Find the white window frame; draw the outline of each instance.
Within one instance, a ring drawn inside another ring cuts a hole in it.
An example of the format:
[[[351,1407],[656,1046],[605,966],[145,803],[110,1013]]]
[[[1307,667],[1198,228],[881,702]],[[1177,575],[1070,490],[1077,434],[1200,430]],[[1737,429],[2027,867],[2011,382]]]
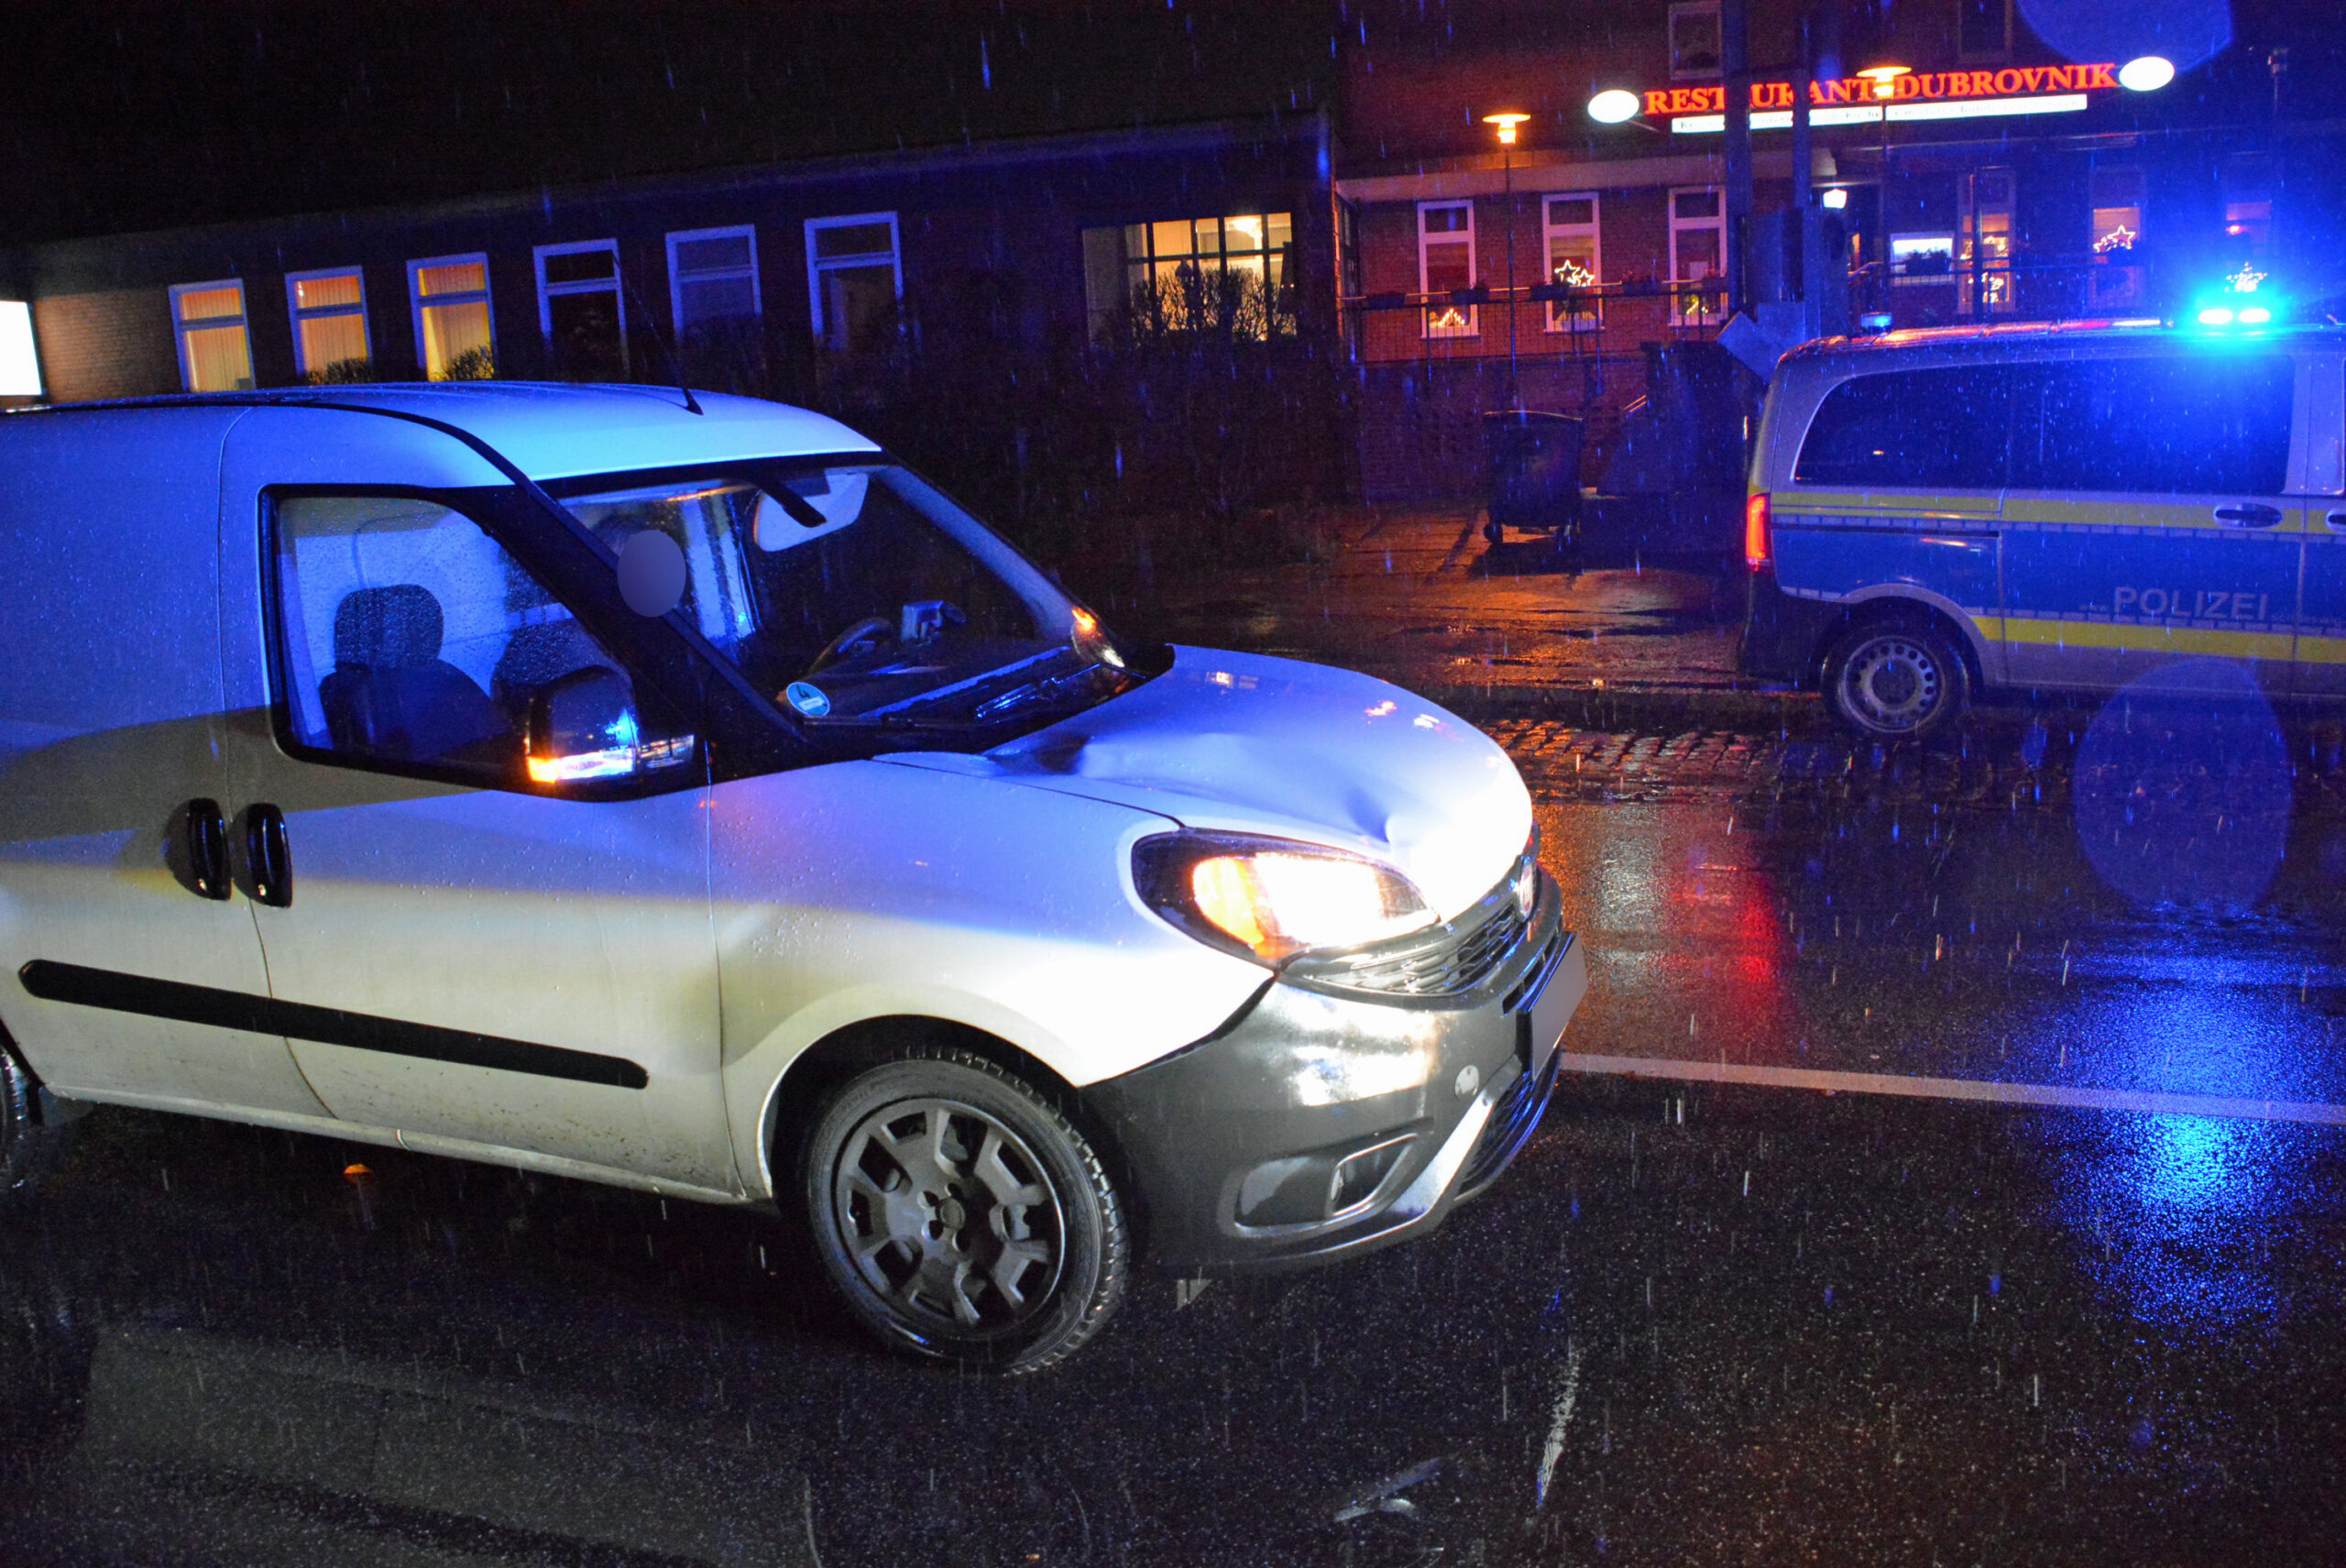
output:
[[[176,347],[183,390],[194,392],[187,337],[191,330],[208,330],[235,325],[245,333],[248,373],[252,365],[249,307],[241,279],[230,279],[170,285],[170,297]],[[189,293],[214,291],[224,289],[235,289],[239,305],[237,315],[203,318],[192,324],[185,321],[181,314],[181,298]],[[251,378],[258,383],[256,373]]]
[[[366,301],[366,285],[363,269],[356,265],[286,274],[285,281],[290,322],[291,325],[296,374],[306,378],[315,368],[308,364],[301,325],[306,320],[322,320],[351,315],[358,317],[366,358],[371,365],[373,358],[371,330]],[[331,306],[304,309],[299,304],[298,283],[344,277],[356,280],[359,300],[355,306]]]
[[[1664,42],[1672,81],[1717,81],[1722,74],[1719,69],[1682,69],[1679,64],[1676,40],[1677,24],[1681,16],[1707,13],[1712,19],[1714,36],[1723,43],[1723,22],[1719,0],[1672,0],[1668,12]]]
[[[1468,287],[1474,287],[1479,280],[1476,216],[1473,199],[1417,202],[1415,208],[1417,236],[1419,293],[1431,293],[1428,278],[1428,241],[1446,245],[1457,244],[1458,230],[1445,231],[1431,237],[1425,225],[1425,214],[1433,210],[1464,210],[1468,221],[1463,232],[1466,247]],[[1421,334],[1428,339],[1479,336],[1479,306],[1466,305],[1464,324],[1437,322],[1437,309],[1455,310],[1457,306],[1427,306],[1421,312]]]
[[[608,291],[614,296],[617,307],[622,367],[628,363],[628,327],[624,276],[616,239],[568,242],[534,247],[533,257],[542,334],[551,343],[551,300],[555,297]],[[546,274],[546,262],[549,257],[586,254],[607,251],[612,258],[611,278],[549,284]]]
[[[1690,281],[1683,273],[1679,256],[1681,234],[1708,230],[1718,235],[1719,271],[1710,275],[1718,279],[1721,291],[1725,288],[1727,240],[1724,188],[1716,184],[1669,188],[1666,192],[1670,281],[1674,286]],[[1706,218],[1684,219],[1678,214],[1678,197],[1691,193],[1709,193],[1718,198],[1715,214]],[[1688,308],[1687,297],[1673,291],[1671,303],[1671,325],[1679,326],[1711,324],[1714,313]]]
[[[492,282],[485,251],[412,259],[406,263],[416,366],[428,379],[432,370],[424,361],[425,338],[422,317],[426,305],[441,306],[471,302],[476,298],[486,306],[490,334],[489,353],[493,363],[497,356],[495,311],[492,296]],[[483,288],[477,293],[446,293],[426,298],[420,293],[420,272],[425,269],[477,264],[482,269]]]
[[[687,281],[678,264],[678,245],[706,240],[740,237],[749,240],[750,255],[746,274],[751,285],[753,319],[762,319],[762,296],[759,275],[758,237],[754,225],[738,225],[668,232],[664,237],[671,289],[672,322],[680,351],[686,327],[682,302],[684,281]],[[693,280],[730,278],[742,275],[737,269],[700,269],[692,274]]]
[[[1585,237],[1591,242],[1591,270],[1598,280],[1602,280],[1601,200],[1598,192],[1592,192],[1542,193],[1541,263],[1544,281],[1554,282],[1550,264],[1553,240],[1560,237]],[[1602,306],[1586,314],[1572,314],[1562,310],[1562,302],[1551,301],[1547,304],[1545,330],[1551,333],[1600,331],[1602,324]],[[1559,224],[1551,218],[1555,203],[1584,200],[1590,205],[1590,218],[1586,224]]]
[[[873,266],[882,258],[882,252],[866,252],[844,257],[817,258],[817,234],[825,230],[886,224],[891,246],[885,257],[893,270],[895,298],[900,303],[904,295],[901,232],[896,211],[886,211],[806,219],[803,225],[813,335],[817,345],[828,346],[830,340],[823,307],[822,279],[826,271]]]

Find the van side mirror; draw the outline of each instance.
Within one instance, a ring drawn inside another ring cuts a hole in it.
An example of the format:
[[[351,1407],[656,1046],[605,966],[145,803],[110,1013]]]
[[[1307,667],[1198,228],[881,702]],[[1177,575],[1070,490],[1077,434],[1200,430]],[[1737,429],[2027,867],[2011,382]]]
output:
[[[527,771],[532,783],[550,784],[625,775],[637,771],[641,738],[631,684],[626,675],[605,666],[589,666],[569,672],[536,690],[530,698],[527,724]]]

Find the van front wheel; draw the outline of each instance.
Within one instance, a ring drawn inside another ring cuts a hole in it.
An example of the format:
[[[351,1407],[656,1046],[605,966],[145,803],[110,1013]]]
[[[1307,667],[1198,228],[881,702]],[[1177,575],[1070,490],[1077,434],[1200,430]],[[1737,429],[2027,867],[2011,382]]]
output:
[[[805,1145],[804,1193],[817,1251],[850,1310],[884,1340],[917,1354],[1010,1374],[1037,1371],[1062,1359],[1100,1329],[1121,1303],[1130,1266],[1130,1245],[1121,1201],[1100,1158],[1078,1129],[1042,1097],[991,1061],[959,1049],[915,1048],[846,1082],[828,1099]]]
[[[1823,694],[1835,718],[1860,736],[1876,740],[1928,740],[1948,729],[1963,712],[1967,698],[1967,674],[1960,657],[1942,632],[1930,627],[1902,621],[1860,626],[1843,636],[1827,653],[1823,673]]]

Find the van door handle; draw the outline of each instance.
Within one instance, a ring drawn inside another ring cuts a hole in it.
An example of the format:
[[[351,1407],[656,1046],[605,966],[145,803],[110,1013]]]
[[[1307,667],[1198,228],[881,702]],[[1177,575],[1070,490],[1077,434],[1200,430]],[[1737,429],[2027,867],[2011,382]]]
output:
[[[2263,528],[2276,525],[2282,521],[2283,513],[2279,509],[2256,502],[2214,508],[2213,517],[2220,522],[2239,527]]]
[[[2346,532],[2346,510],[2332,510],[2326,515],[2326,523],[2333,530]]]
[[[228,862],[226,827],[221,806],[214,799],[199,797],[189,801],[181,808],[178,837],[181,865],[174,867],[185,886],[200,897],[221,902],[228,899],[233,889]]]
[[[287,831],[283,813],[273,805],[258,804],[247,807],[242,815],[246,866],[253,897],[263,905],[289,907],[292,901],[293,883]]]

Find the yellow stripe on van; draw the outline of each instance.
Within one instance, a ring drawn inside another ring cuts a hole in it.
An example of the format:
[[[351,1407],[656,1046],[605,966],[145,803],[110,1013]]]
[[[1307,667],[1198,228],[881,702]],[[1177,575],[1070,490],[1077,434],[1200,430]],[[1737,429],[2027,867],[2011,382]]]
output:
[[[1795,488],[1774,492],[1775,505],[1781,510],[1846,512],[1854,514],[1905,517],[1939,515],[1968,518],[1995,514],[1999,505],[1996,492],[1928,496],[1882,496],[1865,493],[1825,492]]]
[[[1979,620],[1983,637],[2010,643],[2084,647],[2141,652],[2287,660],[2292,654],[2293,637],[2287,632],[2259,632],[2142,624],[2127,624],[2010,616]],[[2346,639],[2329,639],[2339,650],[2335,662],[2346,663]]]
[[[2253,529],[2229,527],[2212,515],[2219,501],[2208,499],[2183,504],[2165,501],[2111,499],[2075,500],[2032,495],[2010,495],[2005,498],[2002,517],[2004,523],[2149,529],[2187,528],[2224,531],[2228,534],[2252,538],[2293,535],[2300,532],[2297,509],[2274,503],[2284,515],[2273,526]]]
[[[2296,643],[2296,658],[2302,663],[2330,664],[2346,663],[2346,638],[2307,636],[2300,635]]]

